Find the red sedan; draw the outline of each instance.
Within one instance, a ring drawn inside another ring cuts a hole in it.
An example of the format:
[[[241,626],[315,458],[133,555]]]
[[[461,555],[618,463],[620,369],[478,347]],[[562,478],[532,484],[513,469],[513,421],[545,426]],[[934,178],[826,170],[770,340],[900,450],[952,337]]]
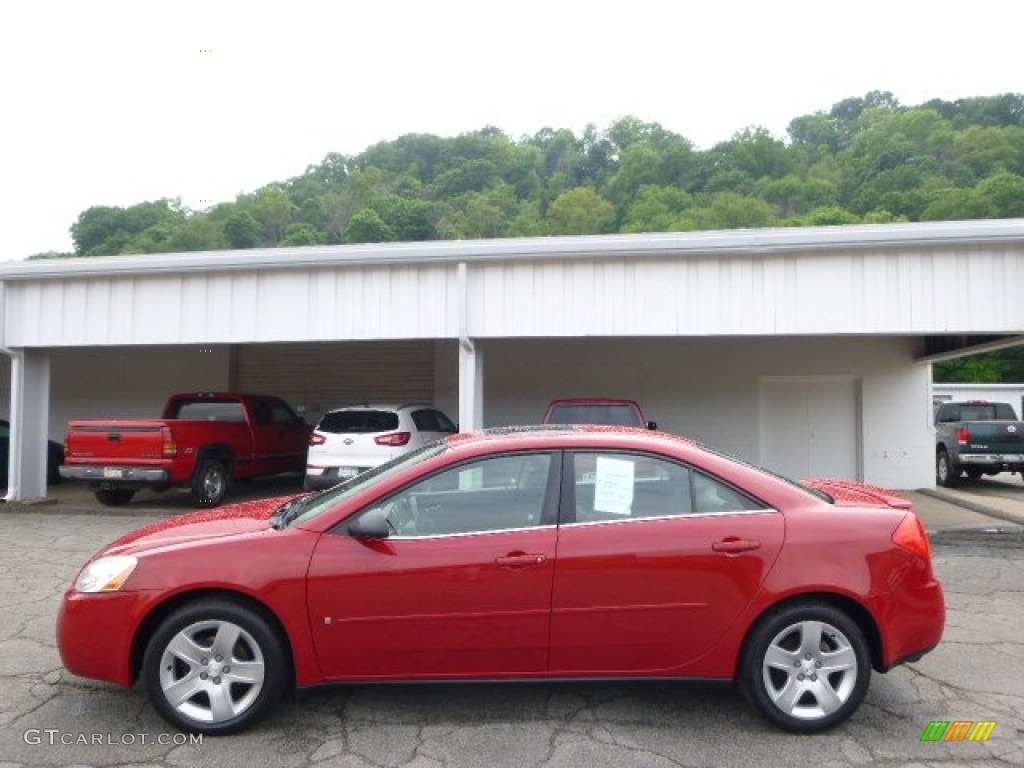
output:
[[[127,535],[95,555],[65,595],[58,622],[58,642],[64,665],[74,674],[130,686],[141,677],[161,715],[180,728],[203,733],[235,732],[257,721],[291,686],[394,680],[689,678],[734,681],[762,716],[789,731],[821,731],[850,717],[865,696],[871,674],[920,657],[938,644],[944,625],[944,595],[933,573],[927,536],[907,501],[878,489],[842,483],[801,486],[673,436],[640,430],[584,426],[501,430],[449,437],[318,494],[250,503],[169,519]]]

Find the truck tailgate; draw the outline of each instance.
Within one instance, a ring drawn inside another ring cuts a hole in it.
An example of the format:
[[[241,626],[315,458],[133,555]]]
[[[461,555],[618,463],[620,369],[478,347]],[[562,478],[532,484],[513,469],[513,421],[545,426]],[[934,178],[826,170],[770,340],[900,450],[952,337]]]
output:
[[[969,435],[966,448],[971,451],[981,451],[995,453],[1003,453],[1024,454],[1024,424],[1016,422],[1006,422],[992,421],[990,422],[968,422],[965,426]]]
[[[66,464],[105,464],[132,465],[149,463],[163,458],[165,422],[158,420],[147,421],[134,420],[130,421],[73,421],[69,423],[66,441]]]

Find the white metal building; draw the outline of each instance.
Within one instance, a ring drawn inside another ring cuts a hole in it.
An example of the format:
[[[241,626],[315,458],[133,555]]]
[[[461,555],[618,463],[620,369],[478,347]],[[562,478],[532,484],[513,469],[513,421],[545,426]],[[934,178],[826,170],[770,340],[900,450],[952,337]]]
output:
[[[0,341],[9,363],[11,441],[8,500],[44,495],[44,440],[61,439],[68,418],[155,416],[168,394],[178,391],[234,389],[281,394],[312,418],[328,407],[358,401],[433,400],[467,428],[539,421],[550,398],[569,396],[634,397],[660,426],[796,477],[827,476],[857,479],[894,488],[916,488],[933,484],[930,361],[1024,341],[1024,220],[945,223],[289,248],[8,263],[0,267]]]

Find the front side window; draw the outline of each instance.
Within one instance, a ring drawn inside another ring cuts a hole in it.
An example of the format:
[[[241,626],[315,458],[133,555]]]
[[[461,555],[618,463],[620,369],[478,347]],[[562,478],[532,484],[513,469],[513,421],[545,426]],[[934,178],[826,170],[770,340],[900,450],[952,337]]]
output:
[[[492,531],[528,528],[554,523],[545,512],[548,483],[552,462],[551,455],[546,453],[501,456],[470,462],[438,473],[405,488],[380,505],[386,513],[394,536],[417,537],[477,533]]]
[[[735,488],[702,472],[672,461],[640,454],[580,452],[573,455],[575,521],[579,523],[598,522],[732,512],[762,509],[764,505]]]

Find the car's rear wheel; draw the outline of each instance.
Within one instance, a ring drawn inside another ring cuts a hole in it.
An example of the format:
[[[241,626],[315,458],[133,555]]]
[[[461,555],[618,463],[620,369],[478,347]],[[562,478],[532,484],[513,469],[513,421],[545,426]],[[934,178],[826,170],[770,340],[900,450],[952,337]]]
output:
[[[253,610],[229,600],[204,600],[187,605],[171,614],[158,628],[147,645],[143,662],[143,680],[158,712],[173,725],[195,733],[220,734],[242,730],[259,720],[281,697],[287,680],[286,663],[281,641],[267,622]]]
[[[984,475],[983,471],[977,468],[967,468],[966,473],[967,477],[972,480],[976,480],[980,479]]]
[[[94,491],[95,498],[102,504],[106,506],[121,506],[127,504],[134,496],[136,492],[134,489],[98,489]]]
[[[786,606],[766,616],[755,628],[748,639],[741,665],[739,681],[742,691],[764,717],[784,729],[796,732],[813,732],[828,729],[847,719],[859,706],[867,691],[871,673],[870,658],[866,641],[860,628],[842,611],[824,603],[799,603]]]
[[[954,469],[948,453],[945,449],[941,449],[937,452],[936,459],[936,483],[944,487],[952,487],[956,485],[959,478],[959,472]]]
[[[229,481],[229,477],[227,468],[223,461],[209,459],[203,461],[194,474],[191,486],[191,494],[193,502],[196,506],[215,507],[222,503],[227,493]]]

